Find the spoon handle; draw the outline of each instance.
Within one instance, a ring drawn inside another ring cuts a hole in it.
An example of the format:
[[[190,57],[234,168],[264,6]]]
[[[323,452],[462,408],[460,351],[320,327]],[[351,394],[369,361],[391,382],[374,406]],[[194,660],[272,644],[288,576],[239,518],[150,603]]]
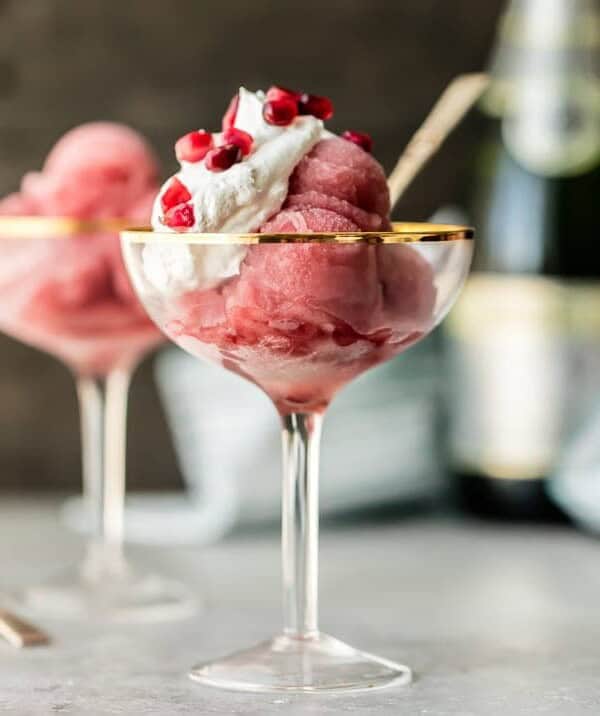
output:
[[[473,73],[458,76],[448,85],[437,101],[421,126],[414,135],[402,153],[388,180],[392,209],[413,179],[482,94],[489,84],[489,76],[484,73]]]

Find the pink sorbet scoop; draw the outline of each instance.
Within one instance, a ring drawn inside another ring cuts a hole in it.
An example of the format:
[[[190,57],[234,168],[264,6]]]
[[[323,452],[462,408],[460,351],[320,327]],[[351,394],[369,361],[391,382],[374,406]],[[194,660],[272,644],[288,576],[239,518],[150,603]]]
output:
[[[214,358],[216,348],[223,364],[263,387],[283,413],[301,409],[322,410],[338,389],[356,375],[406,348],[431,330],[436,296],[431,265],[416,249],[406,245],[378,245],[376,240],[345,243],[268,243],[243,247],[236,270],[228,269],[223,278],[205,275],[213,264],[220,271],[235,243],[235,230],[231,246],[210,248],[199,262],[202,278],[197,288],[186,288],[172,301],[173,314],[164,324],[165,332],[189,351]],[[321,109],[333,109],[322,101],[312,117],[300,99],[297,116],[289,108],[289,96],[278,106],[283,89],[271,88],[265,97],[240,90],[239,101],[231,103],[224,120],[225,133],[210,135],[204,130],[184,136],[175,146],[182,170],[165,184],[157,201],[154,227],[175,231],[207,231],[218,208],[224,226],[240,226],[240,231],[282,234],[381,232],[391,231],[389,190],[383,169],[370,152],[372,143],[368,135],[347,131],[341,138],[323,130]],[[264,197],[276,195],[274,183],[260,182],[276,173],[281,168],[282,201],[259,223],[243,203],[246,196],[253,197],[258,217],[263,215]],[[160,248],[147,247],[148,266],[161,265]],[[290,166],[289,157],[306,136],[307,149]],[[227,143],[238,141],[240,151],[231,160]],[[177,262],[162,265],[165,277],[176,268]],[[272,175],[263,172],[270,160],[274,162]],[[215,168],[215,156],[229,163]],[[230,186],[241,187],[238,193],[226,194]],[[169,286],[179,285],[175,275]],[[172,244],[180,242],[175,232]]]
[[[12,240],[5,236],[0,246],[0,297],[0,323],[8,333],[60,357],[80,372],[101,374],[120,364],[133,361],[161,338],[160,334],[146,316],[132,289],[122,261],[117,233],[105,231],[79,235],[68,238]],[[152,203],[158,188],[158,163],[150,147],[138,133],[126,126],[107,122],[97,122],[82,125],[66,133],[51,150],[41,171],[25,174],[19,191],[0,200],[0,215],[60,216],[96,220],[121,218],[137,224],[149,222]]]

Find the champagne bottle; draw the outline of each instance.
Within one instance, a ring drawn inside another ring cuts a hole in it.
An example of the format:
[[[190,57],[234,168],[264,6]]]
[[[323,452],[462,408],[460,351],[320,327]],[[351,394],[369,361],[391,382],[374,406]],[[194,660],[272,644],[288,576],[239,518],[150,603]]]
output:
[[[461,501],[470,511],[507,517],[544,518],[558,514],[545,495],[544,482],[556,467],[564,441],[600,398],[600,75],[598,69],[600,41],[600,10],[595,0],[512,0],[502,18],[491,70],[493,80],[481,106],[488,132],[479,154],[472,189],[472,220],[478,231],[474,271],[447,325],[452,393],[450,403],[450,456]]]

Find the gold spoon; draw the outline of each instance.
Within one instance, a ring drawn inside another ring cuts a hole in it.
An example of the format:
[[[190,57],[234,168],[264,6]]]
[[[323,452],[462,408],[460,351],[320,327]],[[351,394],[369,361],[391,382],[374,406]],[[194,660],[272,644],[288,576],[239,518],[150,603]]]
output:
[[[388,179],[392,209],[417,174],[438,149],[446,138],[480,97],[488,86],[490,79],[486,73],[473,73],[458,76],[449,84],[435,104],[423,123],[414,135],[402,153]]]
[[[23,620],[15,614],[4,609],[0,609],[0,636],[4,638],[8,643],[17,648],[21,648],[39,645],[44,645],[49,643],[50,639],[48,635],[36,626],[29,623]]]

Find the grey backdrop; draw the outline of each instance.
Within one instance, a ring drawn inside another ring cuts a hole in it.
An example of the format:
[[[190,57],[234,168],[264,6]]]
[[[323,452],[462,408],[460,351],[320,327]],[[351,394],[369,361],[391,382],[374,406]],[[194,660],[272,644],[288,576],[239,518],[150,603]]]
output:
[[[376,141],[375,154],[389,170],[400,149],[449,79],[457,73],[479,69],[485,64],[502,0],[377,0],[301,1],[103,0],[0,0],[0,194],[15,188],[23,171],[39,167],[52,143],[69,127],[93,119],[112,119],[128,123],[145,133],[160,153],[166,175],[174,169],[172,146],[175,137],[193,128],[216,126],[227,102],[239,84],[255,89],[275,82],[331,96],[337,106],[331,129],[357,128],[370,132]],[[0,488],[76,489],[79,483],[79,444],[75,395],[69,374],[56,360],[0,335]],[[177,484],[179,479],[148,360],[136,376],[131,394],[129,468],[129,486],[149,488]],[[475,138],[470,124],[461,128],[406,195],[401,212],[405,219],[423,219],[442,202],[461,200]]]

